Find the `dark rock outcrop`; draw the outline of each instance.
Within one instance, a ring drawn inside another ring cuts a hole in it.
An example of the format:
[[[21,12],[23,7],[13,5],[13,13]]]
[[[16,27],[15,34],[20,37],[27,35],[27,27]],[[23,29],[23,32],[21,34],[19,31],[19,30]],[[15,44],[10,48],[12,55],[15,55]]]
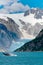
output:
[[[27,16],[31,14],[34,14],[34,18],[38,19],[42,19],[43,14],[43,10],[39,8],[34,9],[36,8],[31,8],[25,12],[24,16]]]
[[[25,44],[20,48],[14,51],[18,52],[17,51],[19,52],[26,51],[43,51],[43,30],[41,30],[37,37],[33,40],[29,42],[28,42]]]

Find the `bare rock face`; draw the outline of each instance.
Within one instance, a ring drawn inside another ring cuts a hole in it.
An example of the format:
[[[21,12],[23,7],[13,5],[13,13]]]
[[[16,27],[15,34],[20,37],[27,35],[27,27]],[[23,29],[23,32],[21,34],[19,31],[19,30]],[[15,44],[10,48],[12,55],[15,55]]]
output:
[[[24,15],[25,16],[29,15],[30,14],[30,10],[27,10]]]
[[[22,30],[24,30],[30,35],[32,35],[36,37],[41,30],[43,29],[43,25],[42,25],[39,23],[35,23],[35,25],[33,25],[29,23],[25,23],[24,21],[20,20],[20,21],[22,25]]]
[[[37,36],[39,32],[43,29],[43,25],[39,24],[41,23],[36,23],[35,25],[30,27],[31,28],[28,28],[27,32],[32,35]]]
[[[3,51],[1,50],[5,51],[8,50],[8,49],[11,45],[13,40],[16,41],[21,38],[21,33],[19,29],[19,26],[15,23],[16,22],[11,19],[12,18],[7,17],[7,20],[0,18],[0,50]]]
[[[17,34],[18,38],[22,37],[21,36],[21,33],[19,29],[19,27],[15,22],[14,20],[8,17],[7,18],[7,22],[5,19],[1,19],[0,17],[0,23],[6,26],[8,30],[12,32],[13,33]]]
[[[36,8],[31,8],[25,12],[24,16],[30,15],[31,14],[35,14],[34,17],[34,18],[38,19],[42,19],[43,14],[43,10],[42,10],[38,8],[34,9]]]
[[[14,51],[19,52],[23,51],[22,52],[26,51],[24,52],[29,51],[27,52],[32,51],[43,51],[43,29],[42,29],[36,38],[33,40],[24,44],[23,46],[16,50]]]

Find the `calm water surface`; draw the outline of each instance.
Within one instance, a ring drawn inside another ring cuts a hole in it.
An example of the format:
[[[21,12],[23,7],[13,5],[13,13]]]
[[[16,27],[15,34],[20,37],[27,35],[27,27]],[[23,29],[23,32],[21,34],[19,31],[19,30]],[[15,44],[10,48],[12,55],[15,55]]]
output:
[[[0,65],[43,65],[43,52],[17,52],[13,54],[17,54],[17,56],[4,56],[1,52],[0,55]]]

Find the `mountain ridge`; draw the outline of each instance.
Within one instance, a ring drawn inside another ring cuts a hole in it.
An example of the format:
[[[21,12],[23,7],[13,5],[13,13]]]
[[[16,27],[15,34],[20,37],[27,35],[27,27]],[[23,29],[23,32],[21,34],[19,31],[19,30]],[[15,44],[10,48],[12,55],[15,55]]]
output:
[[[29,42],[28,42],[22,46],[22,47],[15,50],[15,52],[20,52],[33,51],[43,51],[43,28],[35,39]]]

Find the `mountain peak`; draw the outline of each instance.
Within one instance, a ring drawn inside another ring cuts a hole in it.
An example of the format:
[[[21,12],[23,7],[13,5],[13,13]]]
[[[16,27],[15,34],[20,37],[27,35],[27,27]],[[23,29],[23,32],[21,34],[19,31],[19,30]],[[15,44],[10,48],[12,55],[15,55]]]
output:
[[[38,19],[42,19],[43,14],[43,10],[38,8],[31,8],[25,12],[24,16],[27,16],[31,14],[34,14],[34,18]]]

